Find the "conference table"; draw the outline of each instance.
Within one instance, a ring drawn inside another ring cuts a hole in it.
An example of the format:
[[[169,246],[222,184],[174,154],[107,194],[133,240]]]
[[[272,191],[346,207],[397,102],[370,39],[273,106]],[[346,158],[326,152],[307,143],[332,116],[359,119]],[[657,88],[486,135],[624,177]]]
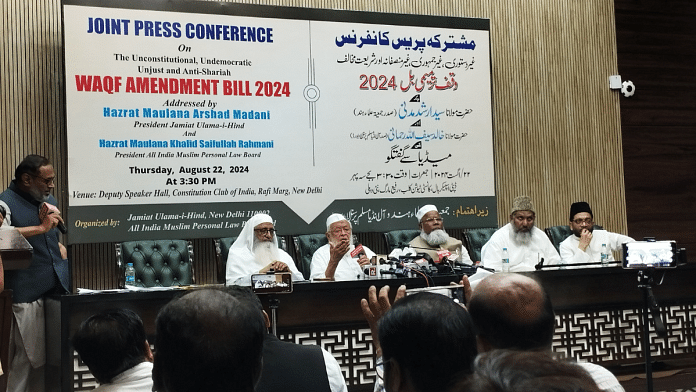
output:
[[[525,273],[539,280],[551,297],[556,314],[556,334],[554,338],[554,350],[574,358],[607,365],[635,364],[643,361],[642,327],[643,293],[638,286],[638,271],[610,267],[560,270],[544,270]],[[370,332],[360,309],[360,299],[366,297],[368,287],[390,285],[392,297],[398,286],[404,284],[409,288],[446,285],[460,280],[458,275],[434,276],[431,281],[419,278],[363,279],[356,281],[296,283],[292,293],[260,295],[261,299],[270,316],[270,300],[278,300],[277,317],[277,334],[281,339],[303,344],[319,344],[334,355],[343,369],[350,391],[371,390],[374,382],[374,354]],[[159,310],[173,298],[185,293],[187,289],[170,290],[102,292],[67,295],[60,297],[61,338],[60,353],[60,382],[62,391],[85,390],[92,377],[86,369],[79,366],[70,339],[82,320],[99,311],[111,308],[130,308],[142,316],[148,336],[154,337],[156,316]],[[668,331],[667,339],[652,339],[654,360],[691,357],[696,355],[695,319],[696,289],[696,266],[686,265],[673,270],[654,271],[656,284],[653,289]]]

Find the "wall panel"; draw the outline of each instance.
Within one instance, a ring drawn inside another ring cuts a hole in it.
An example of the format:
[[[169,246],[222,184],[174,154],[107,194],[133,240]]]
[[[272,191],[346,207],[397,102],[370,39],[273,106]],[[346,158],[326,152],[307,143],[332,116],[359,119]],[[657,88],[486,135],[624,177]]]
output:
[[[656,0],[639,1],[616,0],[618,63],[622,78],[632,80],[636,86],[636,95],[621,100],[623,142],[626,170],[626,184],[629,231],[637,238],[645,236],[676,240],[693,255],[696,248],[696,226],[692,223],[696,212],[696,113],[696,75],[694,71],[696,39],[693,23],[696,13],[696,3],[689,0],[678,0],[667,2]]]
[[[512,199],[519,194],[529,194],[536,203],[539,227],[566,224],[570,202],[586,199],[593,207],[597,222],[612,231],[627,232],[618,92],[608,90],[608,76],[617,73],[614,2],[603,0],[509,0],[419,0],[370,1],[366,0],[258,0],[238,2],[245,3],[386,12],[491,18],[494,127],[499,223],[505,225]],[[62,72],[60,18],[60,2],[56,0],[0,0],[2,7],[2,41],[0,45],[0,125],[2,156],[0,160],[0,184],[7,184],[15,166],[26,153],[35,152],[46,155],[54,161],[59,181],[55,194],[64,206],[67,179],[62,176],[69,156],[80,151],[65,151]],[[112,244],[73,245],[74,287],[114,288]],[[198,283],[214,282],[215,278],[212,240],[196,240],[196,256]],[[108,181],[107,170],[104,176],[94,181]],[[368,244],[378,250],[382,244]],[[378,242],[381,236],[368,236]]]

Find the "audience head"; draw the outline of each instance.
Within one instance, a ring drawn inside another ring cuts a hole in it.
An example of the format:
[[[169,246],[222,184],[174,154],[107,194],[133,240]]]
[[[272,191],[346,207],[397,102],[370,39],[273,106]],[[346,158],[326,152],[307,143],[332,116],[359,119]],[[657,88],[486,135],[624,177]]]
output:
[[[54,170],[47,158],[39,155],[28,155],[20,163],[15,171],[15,183],[18,188],[23,191],[29,193],[32,197],[38,201],[46,201],[55,185],[55,175]]]
[[[535,214],[535,210],[531,200],[528,196],[518,196],[513,201],[510,217],[515,232],[530,233],[534,226]]]
[[[487,351],[491,349],[551,350],[555,324],[555,317],[550,299],[539,283],[533,279],[523,275],[512,273],[508,274],[498,273],[487,277],[480,282],[474,290],[468,305],[469,312],[478,332],[479,351]]]
[[[475,362],[473,375],[452,391],[481,392],[535,392],[539,391],[556,392],[599,392],[600,390],[590,375],[578,364],[554,357],[551,352],[523,351],[495,350],[479,355]]]
[[[575,235],[579,237],[581,236],[583,230],[593,231],[593,226],[594,226],[592,210],[587,202],[576,202],[571,205],[570,212],[570,228]]]
[[[385,389],[390,392],[408,389],[415,391],[443,391],[461,377],[469,375],[476,353],[476,343],[474,329],[470,316],[463,307],[443,295],[431,293],[418,293],[399,299],[380,321],[378,328],[379,342],[383,351]]]
[[[159,313],[156,320],[156,347],[153,376],[156,391],[175,392],[203,391],[252,392],[260,376],[262,365],[262,349],[265,332],[265,324],[261,310],[249,301],[240,300],[221,290],[215,289],[201,289],[189,293],[168,303]]]
[[[342,214],[334,213],[328,217],[326,222],[327,230],[326,235],[330,243],[336,243],[347,240],[352,242],[352,227],[350,223]]]
[[[0,226],[2,225],[6,217],[6,213],[7,213],[5,208],[1,203],[0,205]]]
[[[92,316],[82,322],[72,339],[72,344],[82,360],[100,384],[110,383],[114,377],[138,364],[147,360],[152,361],[152,353],[148,344],[142,320],[136,313],[127,309],[107,310]]]
[[[261,301],[258,296],[254,293],[250,287],[246,286],[231,285],[219,288],[221,290],[227,293],[240,301],[246,301],[253,306],[263,313],[264,318],[265,322],[266,328],[270,328],[270,320],[264,309]]]

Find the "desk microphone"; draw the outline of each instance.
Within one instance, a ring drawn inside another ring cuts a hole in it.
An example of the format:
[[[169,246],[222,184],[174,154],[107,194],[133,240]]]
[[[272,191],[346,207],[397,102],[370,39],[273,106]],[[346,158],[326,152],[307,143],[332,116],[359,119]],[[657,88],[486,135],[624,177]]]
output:
[[[382,270],[381,273],[383,275],[387,274],[396,276],[397,277],[406,277],[407,275],[403,269],[397,269],[393,271],[391,270]]]
[[[57,207],[45,202],[43,202],[40,206],[40,211],[44,210],[46,214],[55,213],[60,214],[60,212]],[[67,229],[63,222],[58,222],[57,227],[61,232],[61,233],[65,234],[67,233]]]
[[[535,267],[536,270],[541,270],[543,266],[544,260],[544,258],[542,257],[539,262]]]

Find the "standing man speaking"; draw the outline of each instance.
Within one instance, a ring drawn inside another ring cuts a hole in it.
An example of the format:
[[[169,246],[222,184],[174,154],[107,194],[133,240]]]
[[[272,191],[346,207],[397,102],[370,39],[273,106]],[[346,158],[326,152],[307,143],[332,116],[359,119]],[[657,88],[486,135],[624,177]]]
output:
[[[15,177],[6,190],[0,194],[0,199],[7,204],[11,212],[9,224],[17,229],[33,247],[32,261],[29,267],[23,270],[6,271],[6,288],[13,290],[13,307],[14,319],[10,341],[10,358],[8,380],[8,391],[44,391],[44,366],[46,362],[45,339],[45,302],[49,296],[67,293],[70,289],[69,263],[67,259],[67,249],[59,242],[57,227],[64,223],[56,206],[56,200],[51,194],[55,184],[55,171],[47,158],[37,155],[27,155],[15,170]],[[47,331],[54,332],[50,327]]]

